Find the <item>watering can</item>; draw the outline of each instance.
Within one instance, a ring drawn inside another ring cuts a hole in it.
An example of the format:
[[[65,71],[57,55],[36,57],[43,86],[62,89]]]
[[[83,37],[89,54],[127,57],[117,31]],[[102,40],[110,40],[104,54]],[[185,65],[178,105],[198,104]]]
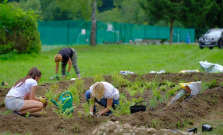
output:
[[[71,93],[69,92],[65,92],[61,94],[57,103],[55,100],[51,99],[51,103],[52,101],[58,108],[59,104],[58,102],[60,102],[61,105],[62,103],[62,112],[65,112],[66,108],[67,109],[73,108],[72,107],[73,98]],[[71,112],[73,112],[73,109],[71,109],[70,113]]]

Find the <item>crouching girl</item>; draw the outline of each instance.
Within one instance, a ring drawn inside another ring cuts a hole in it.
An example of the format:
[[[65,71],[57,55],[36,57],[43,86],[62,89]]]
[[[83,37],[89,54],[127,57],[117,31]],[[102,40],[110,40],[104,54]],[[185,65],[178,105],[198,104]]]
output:
[[[87,102],[89,102],[89,100],[93,98],[93,103],[90,107],[90,114],[92,114],[96,112],[96,108],[94,104],[96,102],[102,106],[105,107],[104,109],[99,111],[98,114],[99,115],[105,115],[107,116],[111,114],[112,113],[110,109],[111,108],[115,109],[115,105],[119,105],[119,91],[111,84],[107,82],[98,82],[94,84],[90,87],[90,89],[85,92],[85,97],[86,95]]]
[[[42,98],[38,98],[36,97],[37,83],[39,80],[41,76],[41,71],[39,70],[35,67],[33,67],[28,73],[25,77],[17,81],[7,94],[5,98],[5,106],[10,110],[14,111],[14,113],[19,114],[25,114],[28,112],[32,113],[34,112],[41,111],[46,103],[46,99]]]

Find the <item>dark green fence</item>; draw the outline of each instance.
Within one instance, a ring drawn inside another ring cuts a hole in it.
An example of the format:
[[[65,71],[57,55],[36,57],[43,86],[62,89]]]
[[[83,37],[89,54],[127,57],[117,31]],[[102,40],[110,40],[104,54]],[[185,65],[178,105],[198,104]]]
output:
[[[89,44],[90,40],[90,34],[91,22],[87,22],[83,20],[79,20],[73,21],[56,21],[38,22],[38,29],[40,33],[41,40],[43,45],[62,45]],[[168,40],[170,36],[170,28],[168,27],[153,26],[145,25],[140,25],[121,23],[107,23],[97,21],[97,44],[100,44],[104,42],[117,42],[121,41],[124,43],[128,43],[137,39],[164,39]],[[178,28],[174,27],[173,32],[173,42],[186,42],[188,36],[192,44],[195,40],[195,30],[193,29]]]

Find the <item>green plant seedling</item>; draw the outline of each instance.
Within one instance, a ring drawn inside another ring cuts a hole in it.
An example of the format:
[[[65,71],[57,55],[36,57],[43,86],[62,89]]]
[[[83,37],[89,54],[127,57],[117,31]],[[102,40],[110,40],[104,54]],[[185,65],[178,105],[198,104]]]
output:
[[[165,83],[167,86],[169,88],[175,85],[174,84],[174,83],[167,80],[166,79]]]
[[[129,80],[124,78],[123,75],[121,75],[117,73],[116,73],[112,75],[112,79],[115,87],[116,86],[118,88],[122,87],[123,86],[127,86],[131,83],[130,82]]]
[[[26,118],[29,117],[30,117],[30,112],[27,112],[25,116]]]
[[[73,97],[73,102],[76,104],[80,104],[81,97],[84,92],[83,87],[83,80],[81,79],[76,79],[74,84],[69,86],[67,89],[67,90],[71,92]]]
[[[116,104],[115,109],[111,108],[109,108],[112,112],[114,115],[119,116],[126,114],[130,114],[130,109],[129,109],[131,102],[126,99],[124,95],[125,94],[120,94],[120,98],[119,105],[117,105]]]
[[[167,90],[167,86],[166,85],[162,85],[161,87],[160,85],[160,90],[162,91],[166,91]]]
[[[94,78],[94,82],[100,82],[105,80],[103,76],[100,74],[99,75],[95,75]]]

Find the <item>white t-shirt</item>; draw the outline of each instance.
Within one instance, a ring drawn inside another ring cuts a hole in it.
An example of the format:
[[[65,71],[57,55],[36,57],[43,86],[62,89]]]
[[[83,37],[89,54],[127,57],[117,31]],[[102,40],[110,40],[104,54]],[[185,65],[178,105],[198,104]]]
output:
[[[12,87],[6,96],[20,97],[20,98],[24,99],[26,95],[30,93],[31,89],[31,87],[36,86],[37,86],[37,81],[31,78],[27,79],[26,79],[24,83],[20,86],[19,85],[21,84],[21,82],[19,83],[14,87]],[[19,87],[17,87],[18,85]]]
[[[104,86],[105,87],[105,91],[103,97],[101,97],[107,99],[112,98],[116,100],[120,99],[119,98],[119,92],[112,84],[105,82],[101,82]],[[93,84],[90,88],[90,93],[92,93],[93,87],[95,84]]]

